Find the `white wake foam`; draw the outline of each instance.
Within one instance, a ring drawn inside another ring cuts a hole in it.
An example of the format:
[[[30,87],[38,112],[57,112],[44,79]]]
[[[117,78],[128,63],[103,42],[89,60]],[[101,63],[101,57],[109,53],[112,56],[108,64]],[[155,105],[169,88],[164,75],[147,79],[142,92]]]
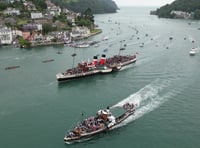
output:
[[[135,120],[152,111],[156,109],[157,108],[171,97],[174,95],[174,91],[169,92],[164,94],[161,93],[164,89],[170,85],[170,81],[165,80],[163,81],[158,79],[150,84],[146,85],[145,87],[141,89],[137,92],[133,94],[132,94],[128,97],[114,105],[112,108],[124,106],[122,105],[128,102],[135,104],[136,108],[137,106],[135,113],[131,116],[128,118],[117,127],[122,126],[123,126]]]

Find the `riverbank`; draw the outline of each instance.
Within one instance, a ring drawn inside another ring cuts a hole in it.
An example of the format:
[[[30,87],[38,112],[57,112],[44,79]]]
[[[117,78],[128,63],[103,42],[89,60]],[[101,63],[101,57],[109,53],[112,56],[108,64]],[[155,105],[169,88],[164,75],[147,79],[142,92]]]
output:
[[[44,46],[49,46],[60,45],[64,45],[65,44],[64,39],[63,41],[57,42],[32,42],[30,48]],[[97,35],[103,32],[102,29],[94,29],[94,31],[93,29],[89,35],[85,37],[86,36],[82,37],[81,37],[73,39],[75,41],[77,41],[89,38],[90,37]],[[23,47],[26,48],[28,47]]]

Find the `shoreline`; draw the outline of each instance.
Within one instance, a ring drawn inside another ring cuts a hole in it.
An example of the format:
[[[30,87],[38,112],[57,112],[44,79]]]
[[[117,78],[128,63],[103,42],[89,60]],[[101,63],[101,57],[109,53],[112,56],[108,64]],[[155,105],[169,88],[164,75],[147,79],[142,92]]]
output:
[[[31,46],[29,47],[23,47],[25,48],[29,48],[38,47],[47,46],[62,45],[63,43],[63,46],[65,42],[63,41],[59,42],[52,42],[42,43],[38,43],[34,44],[36,43],[31,43]],[[103,32],[102,29],[99,29],[99,31],[91,33],[89,33],[91,34],[86,37],[83,37],[75,39],[74,40],[76,41],[89,38],[90,37],[97,35]]]

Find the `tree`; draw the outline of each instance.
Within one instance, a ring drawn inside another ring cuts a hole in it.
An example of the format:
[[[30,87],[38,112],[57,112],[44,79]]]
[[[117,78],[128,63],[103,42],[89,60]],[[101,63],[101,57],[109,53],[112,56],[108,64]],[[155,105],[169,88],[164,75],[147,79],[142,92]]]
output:
[[[89,8],[87,8],[85,12],[83,14],[84,17],[89,20],[93,23],[94,21],[94,17],[91,9]]]
[[[32,0],[32,1],[38,9],[42,10],[47,9],[47,6],[44,0]]]
[[[19,41],[20,46],[24,47],[28,47],[28,49],[31,45],[31,43],[27,40],[26,40],[21,37],[20,36]]]
[[[8,5],[8,4],[4,2],[0,2],[0,11],[2,11],[6,9],[7,9]]]
[[[90,20],[87,19],[82,17],[78,17],[76,21],[76,25],[79,26],[85,26],[89,27],[91,24]]]
[[[194,13],[194,19],[200,19],[200,9],[197,9]]]
[[[47,23],[43,25],[43,33],[46,34],[52,31],[53,31],[53,27],[51,26],[52,25]]]
[[[89,8],[93,11],[92,12],[96,14],[97,13],[115,13],[118,8],[116,4],[113,0],[52,0],[52,2],[56,4],[57,6],[58,4],[61,8],[65,7],[75,12],[83,13],[87,8]]]

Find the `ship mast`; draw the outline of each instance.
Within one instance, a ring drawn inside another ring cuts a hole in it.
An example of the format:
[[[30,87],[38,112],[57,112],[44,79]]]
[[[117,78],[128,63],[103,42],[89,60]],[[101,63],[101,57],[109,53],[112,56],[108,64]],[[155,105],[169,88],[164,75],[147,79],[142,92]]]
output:
[[[74,68],[75,58],[75,56],[78,54],[75,53],[75,49],[74,47],[74,52],[71,56],[73,57],[73,61],[72,68]]]
[[[119,54],[117,55],[120,55],[122,50],[125,50],[125,47],[128,45],[124,44],[122,48],[122,43],[126,41],[125,40],[121,40],[120,43]]]

